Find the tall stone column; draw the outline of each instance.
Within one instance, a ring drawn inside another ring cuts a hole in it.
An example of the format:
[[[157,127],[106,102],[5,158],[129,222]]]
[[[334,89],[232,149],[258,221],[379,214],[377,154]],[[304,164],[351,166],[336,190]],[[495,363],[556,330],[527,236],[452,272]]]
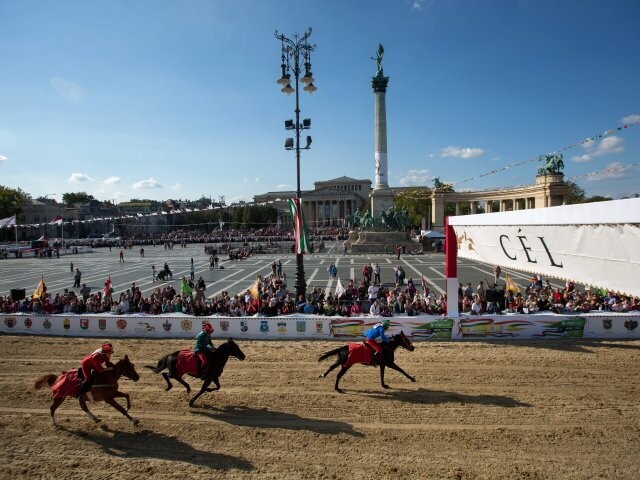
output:
[[[384,77],[381,73],[371,79],[374,93],[374,117],[375,177],[374,190],[388,188],[387,139],[386,102],[386,93],[389,77]]]
[[[372,78],[372,84],[374,96],[374,147],[375,169],[375,180],[373,190],[371,193],[371,213],[374,218],[379,218],[382,212],[393,207],[393,198],[394,194],[393,190],[389,188],[388,177],[387,140],[386,97],[386,93],[389,77],[385,77],[380,64],[377,75]]]

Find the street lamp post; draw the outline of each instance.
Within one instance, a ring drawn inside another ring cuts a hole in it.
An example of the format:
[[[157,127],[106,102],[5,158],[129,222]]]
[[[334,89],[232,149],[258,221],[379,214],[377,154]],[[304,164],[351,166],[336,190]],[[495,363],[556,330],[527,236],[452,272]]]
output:
[[[293,138],[286,138],[285,143],[285,150],[291,150],[295,148],[296,154],[297,183],[296,190],[297,206],[302,212],[300,178],[300,151],[309,149],[312,141],[311,136],[306,136],[306,147],[300,147],[300,131],[311,128],[311,119],[305,119],[300,124],[299,91],[299,81],[307,85],[302,89],[310,94],[318,89],[313,85],[314,80],[311,71],[310,53],[315,50],[315,45],[307,43],[312,31],[310,27],[303,35],[293,34],[293,40],[275,30],[275,37],[281,41],[282,47],[281,63],[282,75],[276,82],[282,86],[281,91],[287,95],[295,92],[295,120],[285,120],[285,130],[295,130],[295,147]],[[306,296],[306,286],[304,267],[303,253],[298,253],[296,249],[296,280],[294,286],[297,296],[302,295]],[[302,58],[305,71],[304,77],[300,78]],[[291,72],[293,72],[295,83],[295,90],[291,85]]]

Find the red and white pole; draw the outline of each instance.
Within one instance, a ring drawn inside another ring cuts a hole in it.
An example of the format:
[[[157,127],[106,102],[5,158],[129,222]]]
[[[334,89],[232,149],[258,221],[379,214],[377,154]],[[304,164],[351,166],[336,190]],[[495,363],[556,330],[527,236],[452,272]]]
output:
[[[446,282],[447,304],[447,317],[456,317],[459,315],[458,302],[458,288],[457,265],[457,241],[454,229],[449,223],[448,216],[445,219],[445,268]]]

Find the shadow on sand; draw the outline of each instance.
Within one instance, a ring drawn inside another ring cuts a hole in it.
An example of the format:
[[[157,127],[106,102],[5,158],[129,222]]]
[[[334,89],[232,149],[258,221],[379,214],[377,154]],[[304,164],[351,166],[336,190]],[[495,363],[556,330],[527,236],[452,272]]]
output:
[[[364,435],[356,430],[348,423],[337,421],[305,418],[295,414],[270,410],[266,408],[259,409],[242,406],[227,406],[223,408],[203,406],[198,410],[192,410],[191,414],[205,416],[220,421],[239,426],[293,430],[305,430],[321,434],[337,434],[342,433],[356,437],[363,437]]]
[[[371,398],[393,400],[397,400],[408,403],[421,404],[436,404],[451,403],[485,405],[492,405],[505,408],[526,407],[531,407],[532,405],[507,396],[491,395],[469,395],[446,391],[431,390],[423,388],[415,390],[397,390],[379,393],[370,393],[365,395]],[[358,394],[363,394],[363,391]]]
[[[168,461],[178,461],[209,468],[213,470],[224,471],[235,469],[246,471],[252,471],[254,467],[250,461],[237,457],[195,449],[190,445],[173,437],[147,430],[132,432],[113,431],[103,426],[101,432],[90,432],[70,429],[65,427],[58,427],[63,431],[76,436],[83,440],[92,442],[99,446],[106,454],[125,459],[149,459],[153,458]]]
[[[633,343],[629,340],[599,339],[571,338],[557,338],[559,339],[539,340],[498,340],[486,341],[493,344],[510,345],[540,349],[547,349],[578,353],[586,353],[591,354],[596,353],[596,349],[601,348],[640,350],[640,346],[637,342]]]

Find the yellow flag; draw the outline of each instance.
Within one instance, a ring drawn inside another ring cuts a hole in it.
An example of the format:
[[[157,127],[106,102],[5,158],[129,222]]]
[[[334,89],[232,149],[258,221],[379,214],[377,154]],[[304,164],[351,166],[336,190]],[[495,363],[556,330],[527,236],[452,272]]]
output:
[[[509,275],[510,274],[506,273],[505,283],[505,287],[507,291],[511,291],[515,293],[521,293],[521,292],[518,286]]]
[[[32,297],[35,298],[40,298],[43,296],[47,289],[42,275],[41,278]]]
[[[249,291],[253,298],[259,298],[259,279],[256,279],[255,283],[249,288]]]

